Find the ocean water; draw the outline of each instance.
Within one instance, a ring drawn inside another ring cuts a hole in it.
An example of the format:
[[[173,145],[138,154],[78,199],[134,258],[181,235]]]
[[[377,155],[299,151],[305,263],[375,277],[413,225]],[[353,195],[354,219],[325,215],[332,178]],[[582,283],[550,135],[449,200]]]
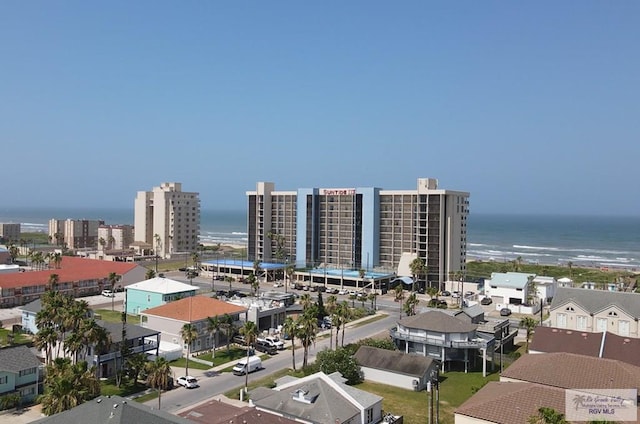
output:
[[[591,266],[640,270],[640,217],[615,217],[475,214],[471,213],[468,220],[467,255],[469,259],[500,261],[510,261],[520,257],[524,262],[555,265],[565,265],[570,261],[575,266]],[[133,209],[56,209],[52,208],[30,209],[0,208],[0,222],[20,222],[24,232],[40,231],[48,232],[48,219],[102,219],[108,224],[133,224]],[[247,211],[233,211],[201,210],[201,241],[213,243],[246,244]]]

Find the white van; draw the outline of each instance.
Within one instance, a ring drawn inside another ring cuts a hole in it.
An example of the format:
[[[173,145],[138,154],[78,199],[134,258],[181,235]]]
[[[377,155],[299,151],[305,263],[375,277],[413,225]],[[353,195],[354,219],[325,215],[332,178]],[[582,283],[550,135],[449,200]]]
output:
[[[250,373],[257,370],[261,369],[262,367],[261,359],[257,356],[251,356],[248,358],[243,358],[234,366],[232,370],[234,375],[245,375],[246,373]]]

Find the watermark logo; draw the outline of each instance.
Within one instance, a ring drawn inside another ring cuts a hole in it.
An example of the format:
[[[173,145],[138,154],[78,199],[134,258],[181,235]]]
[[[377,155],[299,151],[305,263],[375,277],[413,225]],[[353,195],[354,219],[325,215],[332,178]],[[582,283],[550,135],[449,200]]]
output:
[[[570,390],[565,390],[565,416],[568,421],[593,421],[598,420],[616,422],[637,421],[637,389],[592,389]]]

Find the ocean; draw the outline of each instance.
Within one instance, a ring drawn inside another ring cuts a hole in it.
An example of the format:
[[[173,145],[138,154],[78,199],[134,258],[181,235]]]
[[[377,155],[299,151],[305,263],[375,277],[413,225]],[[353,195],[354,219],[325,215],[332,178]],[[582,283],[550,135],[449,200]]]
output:
[[[523,262],[554,265],[565,265],[570,261],[575,266],[589,266],[640,270],[640,217],[611,217],[577,216],[475,214],[469,214],[467,228],[467,258],[473,260],[510,261],[520,257]],[[48,232],[48,219],[102,219],[107,224],[134,224],[133,209],[66,209],[44,208],[36,209],[0,208],[0,222],[20,222],[23,232]],[[201,242],[229,244],[247,244],[246,211],[201,210]]]

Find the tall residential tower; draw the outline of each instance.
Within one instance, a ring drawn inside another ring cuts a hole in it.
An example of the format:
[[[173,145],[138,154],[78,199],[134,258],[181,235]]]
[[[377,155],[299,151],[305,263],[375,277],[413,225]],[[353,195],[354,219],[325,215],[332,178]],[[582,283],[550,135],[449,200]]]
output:
[[[450,278],[452,273],[466,271],[466,228],[470,193],[438,189],[437,179],[419,178],[415,190],[385,190],[373,187],[357,188],[301,188],[294,191],[276,191],[273,182],[257,182],[256,190],[247,192],[248,202],[248,257],[255,260],[281,262],[295,262],[297,267],[325,265],[337,268],[397,271],[401,262],[406,264],[408,258],[423,258],[428,268],[428,282],[443,282]]]
[[[136,242],[143,242],[151,245],[153,250],[162,258],[169,258],[173,255],[197,251],[199,243],[200,217],[200,206],[199,193],[193,192],[182,192],[182,183],[162,183],[159,187],[155,187],[150,191],[138,191],[135,201],[134,218],[134,237]]]

